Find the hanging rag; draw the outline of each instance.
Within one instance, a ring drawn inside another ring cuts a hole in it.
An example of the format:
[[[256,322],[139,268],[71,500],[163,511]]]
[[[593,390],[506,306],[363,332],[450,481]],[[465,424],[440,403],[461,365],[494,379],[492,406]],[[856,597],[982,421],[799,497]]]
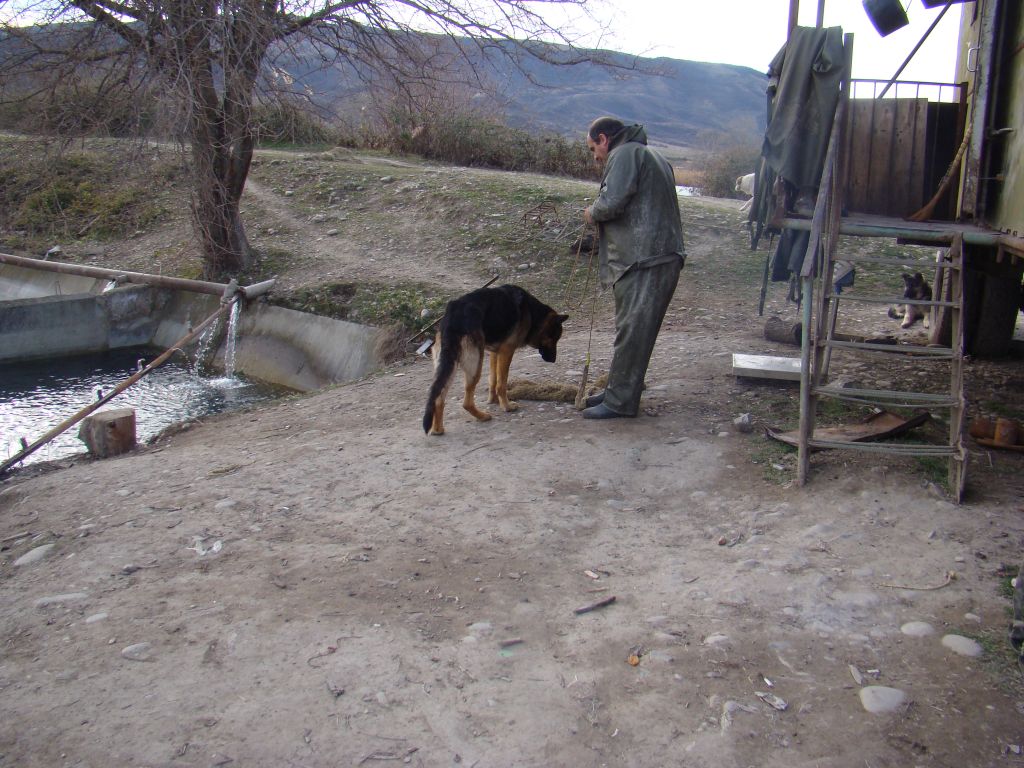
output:
[[[773,234],[779,232],[778,220],[788,212],[813,210],[838,101],[845,62],[842,27],[821,28],[795,27],[788,40],[769,65],[767,93],[767,126],[750,214],[752,248],[756,248],[758,240],[766,229]],[[799,247],[800,237],[780,238],[773,262],[772,281],[784,281],[801,268],[804,249]]]

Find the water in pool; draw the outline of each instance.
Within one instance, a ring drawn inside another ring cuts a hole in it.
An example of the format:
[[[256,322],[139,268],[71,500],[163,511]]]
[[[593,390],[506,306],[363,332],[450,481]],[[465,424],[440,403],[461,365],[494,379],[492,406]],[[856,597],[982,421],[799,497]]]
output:
[[[97,390],[107,393],[163,352],[149,348],[132,348],[82,356],[4,365],[0,371],[0,460],[6,460],[21,450],[21,439],[30,444],[54,427],[97,399]],[[273,399],[288,391],[244,379],[237,375],[213,378],[196,375],[183,354],[175,354],[170,359],[104,405],[103,409],[131,407],[136,410],[137,439],[141,444],[172,424]],[[25,464],[56,459],[85,451],[85,445],[77,437],[79,425],[75,425],[25,458]]]

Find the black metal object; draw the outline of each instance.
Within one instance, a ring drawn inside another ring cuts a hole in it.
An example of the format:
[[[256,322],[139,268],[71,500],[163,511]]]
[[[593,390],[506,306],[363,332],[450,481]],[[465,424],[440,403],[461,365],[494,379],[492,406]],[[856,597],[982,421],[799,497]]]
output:
[[[863,0],[863,7],[869,18],[879,34],[883,37],[909,24],[909,20],[900,0]]]

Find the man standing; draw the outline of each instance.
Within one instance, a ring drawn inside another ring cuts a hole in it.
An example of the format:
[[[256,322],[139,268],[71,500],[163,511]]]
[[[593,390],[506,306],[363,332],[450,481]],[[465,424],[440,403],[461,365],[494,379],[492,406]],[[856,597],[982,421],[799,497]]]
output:
[[[673,295],[686,258],[673,168],[659,153],[648,147],[646,133],[641,125],[626,125],[612,117],[595,119],[588,130],[587,145],[598,167],[603,169],[600,192],[594,203],[584,211],[585,222],[599,227],[600,283],[614,288],[616,336],[606,390],[587,398],[583,418],[600,419],[637,416],[644,380],[661,324]]]

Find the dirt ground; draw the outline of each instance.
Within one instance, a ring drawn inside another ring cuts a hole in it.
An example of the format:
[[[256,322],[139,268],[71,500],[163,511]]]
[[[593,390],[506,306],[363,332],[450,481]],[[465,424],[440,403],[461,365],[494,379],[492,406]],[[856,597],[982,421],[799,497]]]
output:
[[[117,459],[71,460],[14,472],[0,487],[0,766],[623,766],[956,767],[1020,765],[1024,759],[1024,688],[1006,640],[1009,577],[1015,575],[1024,539],[1021,456],[972,448],[968,499],[957,507],[915,465],[832,453],[816,455],[807,487],[793,484],[793,458],[762,434],[772,403],[795,396],[786,386],[739,380],[731,372],[731,352],[796,354],[764,340],[750,296],[707,290],[698,277],[710,270],[715,231],[690,224],[688,264],[656,349],[640,418],[587,423],[569,404],[523,401],[519,410],[480,424],[450,407],[445,437],[425,437],[419,424],[432,368],[424,358],[406,358],[361,381],[204,422]],[[513,378],[578,381],[589,340],[588,324],[571,322],[554,366],[525,350],[513,362]],[[398,269],[368,265],[336,241],[327,246],[293,220],[289,232],[335,258],[334,269]],[[606,368],[611,345],[611,312],[602,311],[594,327],[592,377]],[[968,365],[968,378],[1019,382],[1020,362]],[[861,702],[878,686],[900,690],[904,699],[879,713]],[[689,207],[740,220],[735,202],[691,202]],[[979,657],[950,649],[946,636],[973,638]],[[735,430],[732,419],[747,411],[756,417],[753,433]],[[768,310],[787,311],[782,288],[774,285]]]

